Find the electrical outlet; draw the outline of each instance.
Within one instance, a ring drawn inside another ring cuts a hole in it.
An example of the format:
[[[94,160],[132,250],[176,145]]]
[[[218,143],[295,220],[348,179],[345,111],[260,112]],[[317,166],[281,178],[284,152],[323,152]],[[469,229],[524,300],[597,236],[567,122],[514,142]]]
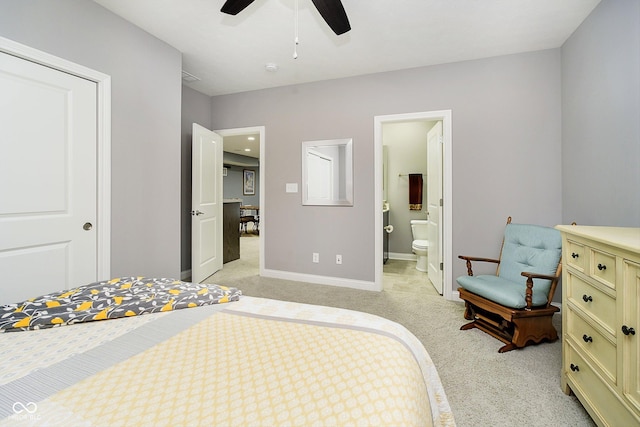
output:
[[[319,253],[313,253],[313,263],[319,263]]]
[[[336,256],[336,264],[342,264],[342,255],[338,254]]]

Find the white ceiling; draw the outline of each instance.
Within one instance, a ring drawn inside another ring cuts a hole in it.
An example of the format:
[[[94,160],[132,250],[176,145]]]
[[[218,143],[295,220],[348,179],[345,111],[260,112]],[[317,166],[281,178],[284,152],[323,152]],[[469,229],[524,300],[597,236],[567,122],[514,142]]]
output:
[[[299,33],[298,58],[294,59],[295,0],[257,0],[236,16],[221,14],[220,9],[225,0],[93,0],[179,50],[183,55],[183,70],[202,79],[187,86],[211,96],[359,75],[560,47],[601,0],[342,0],[353,30],[337,37],[321,18],[310,0],[299,0]],[[275,63],[279,67],[277,73],[265,70],[266,63]]]
[[[560,47],[601,0],[341,0],[351,23],[352,31],[337,37],[322,19],[310,0],[299,0],[297,60],[293,58],[295,30],[295,0],[258,0],[234,17],[219,12],[225,0],[93,0],[179,50],[183,55],[183,70],[201,80],[186,85],[205,94],[213,96],[388,71]],[[225,151],[259,158],[259,134],[253,142],[247,140],[248,135],[224,138]],[[269,63],[278,64],[277,72],[268,72],[264,66]]]

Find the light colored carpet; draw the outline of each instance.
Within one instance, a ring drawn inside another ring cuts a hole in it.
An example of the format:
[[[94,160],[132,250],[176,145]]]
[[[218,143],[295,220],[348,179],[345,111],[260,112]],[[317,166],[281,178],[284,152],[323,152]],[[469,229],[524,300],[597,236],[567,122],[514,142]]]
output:
[[[575,397],[565,395],[560,388],[561,350],[560,340],[502,354],[496,352],[502,343],[478,330],[460,331],[459,327],[464,323],[462,303],[447,301],[436,293],[424,274],[416,271],[414,262],[389,260],[385,266],[383,279],[384,289],[381,293],[260,277],[258,262],[259,236],[244,234],[241,240],[241,259],[224,264],[224,268],[205,282],[235,286],[241,289],[245,295],[344,308],[376,314],[402,324],[418,337],[428,351],[438,370],[458,426],[594,426],[595,424]],[[554,321],[560,333],[561,317],[556,314]]]

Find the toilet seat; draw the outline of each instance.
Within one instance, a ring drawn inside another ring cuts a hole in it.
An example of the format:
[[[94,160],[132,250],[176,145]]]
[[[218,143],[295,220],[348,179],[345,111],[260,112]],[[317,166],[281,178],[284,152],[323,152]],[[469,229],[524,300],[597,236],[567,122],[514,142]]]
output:
[[[429,241],[427,240],[414,240],[412,244],[412,247],[417,250],[427,250],[429,246]]]

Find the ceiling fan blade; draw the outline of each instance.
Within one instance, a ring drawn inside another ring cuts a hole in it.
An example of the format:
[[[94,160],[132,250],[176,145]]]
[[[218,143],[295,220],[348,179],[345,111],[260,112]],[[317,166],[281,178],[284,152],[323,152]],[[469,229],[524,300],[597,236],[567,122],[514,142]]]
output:
[[[343,6],[340,0],[311,0],[323,18],[332,30],[338,35],[348,32],[351,29],[349,21]]]
[[[232,15],[236,15],[250,5],[254,0],[227,0],[221,8],[221,12]]]

